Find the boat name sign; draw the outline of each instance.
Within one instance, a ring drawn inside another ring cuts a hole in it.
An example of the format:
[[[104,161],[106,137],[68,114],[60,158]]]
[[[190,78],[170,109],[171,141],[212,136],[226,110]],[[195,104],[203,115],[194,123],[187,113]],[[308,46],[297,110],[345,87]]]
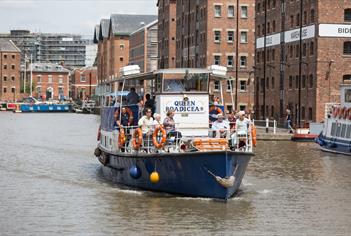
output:
[[[178,113],[202,113],[205,111],[204,106],[202,102],[197,100],[190,100],[184,101],[186,100],[181,101],[177,100],[175,101],[171,101],[167,103],[166,104],[166,112],[170,111],[168,110],[173,110]]]

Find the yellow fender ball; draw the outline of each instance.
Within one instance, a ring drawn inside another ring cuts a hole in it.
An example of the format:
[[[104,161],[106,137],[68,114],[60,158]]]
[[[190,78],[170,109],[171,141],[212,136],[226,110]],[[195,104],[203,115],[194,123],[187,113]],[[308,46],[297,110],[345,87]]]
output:
[[[152,172],[150,176],[150,180],[152,183],[156,183],[159,182],[160,178],[158,172],[154,171],[155,172]]]

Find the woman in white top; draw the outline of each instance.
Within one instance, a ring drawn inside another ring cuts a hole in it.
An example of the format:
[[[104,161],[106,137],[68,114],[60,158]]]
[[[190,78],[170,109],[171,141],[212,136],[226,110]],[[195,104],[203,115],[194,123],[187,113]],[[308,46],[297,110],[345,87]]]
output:
[[[161,115],[157,113],[156,113],[152,116],[154,117],[153,126],[153,130],[155,130],[158,126],[162,125],[161,120]]]

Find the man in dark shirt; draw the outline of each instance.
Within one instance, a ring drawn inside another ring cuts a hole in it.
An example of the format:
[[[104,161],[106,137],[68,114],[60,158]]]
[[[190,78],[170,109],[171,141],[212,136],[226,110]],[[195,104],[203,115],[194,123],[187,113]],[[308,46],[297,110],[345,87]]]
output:
[[[156,113],[155,112],[155,103],[153,99],[152,100],[150,94],[146,94],[145,97],[146,99],[145,104],[145,108],[150,108],[152,110],[152,114]]]
[[[130,91],[127,96],[127,104],[130,105],[134,105],[138,103],[139,101],[139,95],[135,92],[135,88],[133,86],[130,90]]]

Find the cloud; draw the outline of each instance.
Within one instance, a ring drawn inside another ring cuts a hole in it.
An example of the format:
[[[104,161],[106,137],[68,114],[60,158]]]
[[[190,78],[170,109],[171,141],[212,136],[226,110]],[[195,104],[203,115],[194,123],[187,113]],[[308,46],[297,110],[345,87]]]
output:
[[[35,4],[34,0],[0,0],[0,9],[22,9],[31,8],[35,6]]]

